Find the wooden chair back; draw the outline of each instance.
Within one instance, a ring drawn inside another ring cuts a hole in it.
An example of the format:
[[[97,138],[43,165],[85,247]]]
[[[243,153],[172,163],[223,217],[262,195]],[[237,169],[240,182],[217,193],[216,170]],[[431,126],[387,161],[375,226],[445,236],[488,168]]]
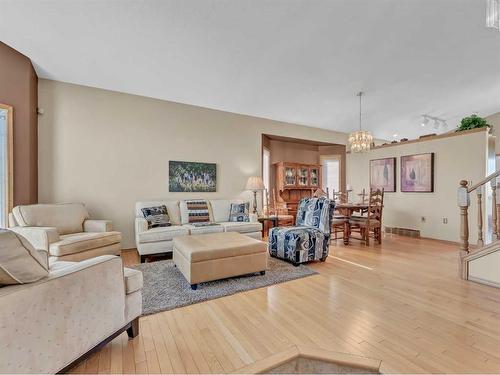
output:
[[[369,199],[369,203],[367,213],[367,218],[368,222],[372,220],[379,221],[381,224],[382,220],[383,205],[384,197],[384,189],[376,189],[370,191]]]
[[[321,197],[325,197],[329,198],[328,195],[323,189],[319,188],[312,194],[312,197],[318,198]]]
[[[334,190],[333,195],[334,200],[339,202],[340,203],[348,203],[348,193],[346,192],[335,192]]]

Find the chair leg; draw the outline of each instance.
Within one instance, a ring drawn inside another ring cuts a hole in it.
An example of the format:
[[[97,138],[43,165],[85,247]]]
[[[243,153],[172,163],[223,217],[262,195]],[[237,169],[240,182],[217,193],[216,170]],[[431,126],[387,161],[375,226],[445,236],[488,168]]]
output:
[[[139,333],[139,318],[135,318],[131,323],[131,326],[127,329],[127,333],[130,339],[131,338],[135,338]]]

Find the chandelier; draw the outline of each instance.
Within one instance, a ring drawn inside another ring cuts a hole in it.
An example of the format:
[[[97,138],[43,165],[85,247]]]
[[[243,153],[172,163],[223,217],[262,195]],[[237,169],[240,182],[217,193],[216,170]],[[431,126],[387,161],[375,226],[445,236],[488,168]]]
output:
[[[500,31],[500,0],[487,0],[486,13],[486,27],[496,29]]]
[[[348,140],[350,145],[351,152],[361,152],[370,150],[373,139],[372,134],[368,131],[363,131],[361,124],[362,120],[361,115],[362,114],[361,109],[361,99],[364,92],[360,92],[356,95],[359,96],[359,130],[354,132],[350,133]]]

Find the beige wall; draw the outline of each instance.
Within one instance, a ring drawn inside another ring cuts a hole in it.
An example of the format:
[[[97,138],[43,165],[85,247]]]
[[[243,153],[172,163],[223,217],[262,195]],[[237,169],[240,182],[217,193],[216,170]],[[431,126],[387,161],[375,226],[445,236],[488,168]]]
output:
[[[487,155],[488,137],[487,132],[483,131],[449,137],[376,149],[366,153],[356,154],[347,154],[347,183],[352,185],[356,194],[363,188],[369,189],[369,160],[387,157],[397,157],[397,193],[385,193],[384,211],[383,216],[384,226],[397,227],[420,230],[423,237],[454,241],[459,241],[459,211],[456,200],[457,189],[459,181],[463,179],[470,180],[474,183],[478,182],[487,175]],[[400,156],[430,152],[435,152],[434,177],[434,193],[400,193]],[[471,220],[470,225],[471,240],[474,244],[477,238],[475,228],[476,206],[474,201],[469,212]],[[443,224],[443,218],[448,218],[448,224]],[[420,221],[422,216],[426,218],[425,222]],[[475,199],[475,194],[471,194],[471,199]]]
[[[116,229],[123,232],[124,248],[135,247],[133,229],[134,205],[136,201],[159,198],[176,199],[195,197],[221,198],[241,196],[251,199],[250,193],[243,191],[247,177],[261,174],[261,139],[263,133],[289,137],[342,144],[346,144],[346,134],[213,110],[126,94],[46,80],[39,80],[39,105],[45,112],[39,119],[39,202],[59,202],[80,201],[86,204],[93,217],[112,219]],[[168,160],[204,161],[217,163],[218,185],[216,193],[168,193]]]
[[[476,281],[483,282],[500,287],[500,252],[498,249],[497,251],[476,259],[469,263],[469,279]]]

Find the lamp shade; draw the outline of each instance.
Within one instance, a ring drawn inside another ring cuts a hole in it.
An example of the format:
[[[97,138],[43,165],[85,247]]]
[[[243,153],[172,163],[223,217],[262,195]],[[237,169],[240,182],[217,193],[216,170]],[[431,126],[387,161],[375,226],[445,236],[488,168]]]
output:
[[[258,176],[253,176],[248,178],[245,189],[248,190],[255,191],[260,190],[264,190],[265,188],[262,178]]]

